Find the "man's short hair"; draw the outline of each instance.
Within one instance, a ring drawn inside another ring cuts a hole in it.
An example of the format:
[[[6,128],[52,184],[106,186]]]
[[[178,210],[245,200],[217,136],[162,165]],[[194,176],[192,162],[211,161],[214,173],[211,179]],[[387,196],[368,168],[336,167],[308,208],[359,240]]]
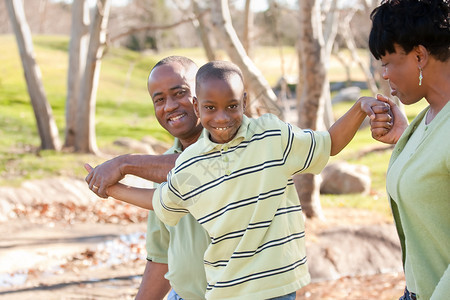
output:
[[[163,65],[167,65],[176,62],[174,63],[178,63],[181,65],[187,70],[193,67],[197,68],[197,66],[195,62],[188,58],[183,56],[169,56],[167,57],[162,59],[157,63],[155,65],[152,69],[152,70],[159,66]]]

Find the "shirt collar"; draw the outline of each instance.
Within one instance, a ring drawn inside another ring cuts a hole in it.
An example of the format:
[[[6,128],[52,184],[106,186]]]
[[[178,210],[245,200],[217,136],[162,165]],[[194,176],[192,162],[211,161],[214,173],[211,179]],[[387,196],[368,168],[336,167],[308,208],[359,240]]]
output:
[[[248,117],[244,115],[243,118],[242,123],[235,136],[232,140],[226,143],[220,144],[211,141],[210,139],[209,132],[205,129],[203,129],[201,136],[199,140],[199,144],[202,154],[218,150],[225,149],[225,150],[229,148],[237,145],[241,143],[246,137],[247,132],[250,121]]]
[[[178,138],[175,138],[172,147],[166,151],[166,154],[181,153],[183,151],[181,142],[180,141]]]

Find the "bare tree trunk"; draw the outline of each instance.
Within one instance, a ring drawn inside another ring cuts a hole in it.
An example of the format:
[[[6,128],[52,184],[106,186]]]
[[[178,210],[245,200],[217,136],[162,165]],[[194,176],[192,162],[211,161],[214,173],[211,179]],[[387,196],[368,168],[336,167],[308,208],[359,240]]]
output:
[[[323,12],[325,16],[324,24],[324,28],[323,32],[324,40],[325,65],[329,65],[331,59],[331,55],[334,43],[337,35],[339,20],[339,10],[337,7],[337,0],[329,0],[327,1],[322,1],[323,5]],[[327,89],[324,93],[325,100],[324,101],[324,111],[323,120],[325,128],[329,128],[334,122],[334,117],[332,107],[330,89],[329,91],[329,85],[325,88]]]
[[[333,53],[338,61],[340,62],[345,71],[346,76],[346,86],[349,86],[351,82],[351,62],[341,53],[338,45],[336,43],[335,46],[333,49]]]
[[[57,127],[52,114],[52,110],[48,102],[41,79],[42,77],[40,69],[35,60],[35,58],[30,29],[27,23],[25,16],[22,0],[5,0],[18,45],[28,90],[34,112],[41,141],[41,148],[45,149],[60,150],[61,146]]]
[[[47,8],[47,0],[40,0],[39,5],[39,32],[40,34],[44,34],[44,23],[46,18]]]
[[[371,73],[369,68],[364,64],[357,51],[357,48],[354,39],[353,34],[349,25],[352,18],[356,11],[357,10],[351,10],[347,14],[343,22],[340,27],[341,29],[341,34],[345,41],[347,46],[351,54],[353,61],[355,61],[363,72],[366,78],[366,81],[370,90],[372,94],[376,94],[378,89],[377,88],[374,78]]]
[[[257,99],[256,100],[260,101],[263,109],[258,111],[261,113],[268,112],[277,115],[280,119],[284,118],[282,109],[276,104],[277,99],[275,94],[268,83],[259,70],[248,56],[233,27],[230,14],[227,0],[214,0],[210,2],[212,6],[212,18],[214,27],[228,55],[233,62],[239,66],[243,73],[246,79],[246,83]]]
[[[324,110],[325,94],[329,90],[329,86],[325,64],[324,44],[321,20],[320,19],[319,0],[299,0],[300,23],[300,31],[298,52],[300,65],[304,81],[302,95],[298,95],[301,99],[299,113],[299,126],[302,128],[310,128],[314,130],[322,129],[323,125],[322,118]],[[307,217],[323,217],[320,204],[320,178],[316,175],[302,174],[295,177],[295,183],[302,204],[303,210]]]
[[[198,32],[204,48],[206,56],[209,61],[213,61],[216,60],[216,56],[213,48],[211,44],[210,38],[208,32],[208,27],[204,19],[204,15],[202,14],[201,9],[199,5],[197,0],[192,0],[193,10],[196,17],[198,21],[198,25],[194,25]]]
[[[111,0],[98,0],[95,7],[94,18],[92,22],[90,33],[90,38],[86,66],[81,85],[81,101],[78,102],[77,129],[75,144],[75,151],[82,152],[98,153],[98,148],[96,143],[95,128],[95,116],[96,96],[100,72],[101,62],[106,42],[106,32],[110,9]]]
[[[87,0],[78,0],[73,3],[72,8],[71,40],[69,46],[69,62],[67,86],[66,113],[66,119],[65,142],[64,147],[69,148],[75,148],[76,126],[78,106],[78,101],[81,101],[80,96],[80,88],[82,76],[85,69],[88,44],[89,40],[89,10]]]
[[[254,18],[253,13],[251,9],[251,0],[246,0],[245,2],[244,17],[243,40],[243,46],[248,56],[251,57],[251,53],[252,49],[251,48],[252,44],[251,39],[252,41],[253,25],[253,20]]]

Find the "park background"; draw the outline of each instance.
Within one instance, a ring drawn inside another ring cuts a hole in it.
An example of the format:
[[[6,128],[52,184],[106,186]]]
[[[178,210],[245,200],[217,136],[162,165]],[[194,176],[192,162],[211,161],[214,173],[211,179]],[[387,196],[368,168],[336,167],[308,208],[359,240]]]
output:
[[[367,48],[367,36],[370,29],[369,14],[378,1],[165,1],[147,0],[113,1],[75,1],[24,0],[21,32],[13,27],[10,6],[20,10],[22,1],[0,1],[0,220],[3,239],[0,249],[0,297],[29,299],[36,295],[50,299],[71,299],[134,298],[145,262],[144,240],[146,212],[111,199],[102,200],[91,194],[84,183],[84,161],[96,165],[116,155],[133,152],[159,153],[173,141],[157,123],[146,87],[148,72],[158,60],[169,55],[185,55],[201,65],[212,58],[232,60],[242,68],[249,82],[253,117],[265,112],[276,113],[285,120],[304,127],[321,129],[327,126],[326,104],[330,103],[332,120],[346,112],[359,95],[372,95],[378,91],[389,94],[385,84],[379,77],[379,62],[373,61]],[[347,194],[319,194],[320,183],[309,177],[316,190],[309,194],[312,214],[307,223],[312,248],[318,245],[316,257],[330,263],[311,285],[298,293],[298,299],[361,299],[371,293],[381,299],[396,299],[403,288],[400,262],[384,265],[380,257],[399,259],[399,245],[383,248],[377,244],[397,244],[385,191],[385,174],[392,147],[373,141],[368,127],[363,127],[348,147],[330,161],[365,166],[370,172],[370,188],[368,192]],[[76,5],[86,10],[89,22],[83,25],[87,52],[73,51],[74,30]],[[89,52],[99,55],[89,76],[88,68],[75,71],[68,62],[76,54],[89,60]],[[93,124],[80,129],[80,134],[69,142],[67,129],[78,124]],[[23,75],[36,69],[38,88],[33,90]],[[410,120],[425,106],[420,103],[403,109]],[[77,90],[86,93],[73,99],[73,84],[81,77]],[[39,128],[37,120],[57,129],[56,133]],[[20,46],[20,32],[25,40],[29,36],[28,48]],[[341,97],[347,87],[346,101],[331,101]],[[81,108],[72,114],[67,111],[70,105]],[[99,15],[103,18],[96,29],[93,23]],[[302,107],[319,107],[314,113]],[[377,253],[368,253],[370,247],[378,249]]]

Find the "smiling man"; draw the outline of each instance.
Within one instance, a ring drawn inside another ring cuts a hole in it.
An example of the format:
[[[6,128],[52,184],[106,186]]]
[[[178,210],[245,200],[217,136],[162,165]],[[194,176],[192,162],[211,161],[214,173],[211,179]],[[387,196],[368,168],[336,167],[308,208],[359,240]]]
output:
[[[209,237],[204,230],[191,215],[187,215],[175,226],[165,226],[150,210],[148,219],[147,242],[147,263],[139,291],[135,299],[147,299],[158,300],[163,298],[170,288],[167,278],[173,288],[167,299],[205,299],[206,281],[203,265],[203,254],[210,241]],[[174,144],[165,154],[180,153],[190,145],[196,142],[202,131],[202,126],[195,114],[192,102],[195,88],[195,76],[198,68],[194,62],[186,57],[176,56],[170,56],[157,63],[152,70],[148,78],[148,91],[153,101],[156,117],[161,126],[176,138]],[[127,174],[135,175],[159,183],[166,180],[167,174],[174,165],[175,159],[178,155],[165,155],[161,156],[143,155],[123,155],[103,163],[90,172],[86,179],[92,191],[101,197],[107,198],[106,189],[119,181]]]

